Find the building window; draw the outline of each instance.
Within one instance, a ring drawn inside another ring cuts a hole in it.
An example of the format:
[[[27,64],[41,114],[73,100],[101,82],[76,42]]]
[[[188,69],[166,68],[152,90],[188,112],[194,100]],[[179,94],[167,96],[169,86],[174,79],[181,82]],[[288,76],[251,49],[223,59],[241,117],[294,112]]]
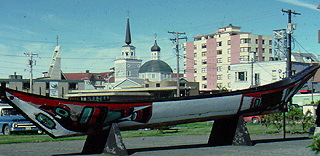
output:
[[[265,48],[262,48],[262,53],[265,53]]]
[[[241,47],[240,50],[240,52],[250,52],[251,51],[251,47]]]
[[[256,43],[257,45],[259,40],[257,39],[256,39]]]
[[[236,81],[247,81],[247,72],[236,72]]]
[[[77,83],[69,83],[69,90],[76,90],[77,86]]]
[[[49,82],[46,82],[46,90],[49,90],[50,86],[49,88]]]
[[[259,73],[255,73],[254,78],[254,84],[255,86],[259,86],[260,84],[260,74]]]
[[[272,49],[269,49],[269,53],[272,54]]]
[[[205,43],[201,45],[203,47],[201,48],[206,48],[206,44]]]
[[[156,74],[152,74],[152,76],[151,74],[152,78],[156,78]]]
[[[205,59],[203,60],[202,61],[203,66],[205,64],[207,64],[207,60]]]
[[[231,79],[231,74],[228,74],[228,79]]]
[[[231,57],[228,57],[228,62],[231,62]]]
[[[203,52],[202,53],[203,58],[205,55],[206,57],[206,51],[205,51]]]
[[[265,40],[262,40],[262,44],[265,44]]]
[[[198,49],[197,48],[197,45],[194,45],[194,50]]]
[[[222,75],[217,75],[217,79],[219,80],[222,80]]]
[[[156,87],[160,87],[160,83],[156,83]]]
[[[228,45],[231,45],[231,41],[229,39],[227,42]]]
[[[149,86],[149,84],[145,84],[145,87],[148,88]]]
[[[195,59],[194,64],[195,65],[197,65],[197,61]]]
[[[229,55],[231,53],[231,49],[229,49],[227,51]]]
[[[194,72],[195,73],[197,73],[197,69],[195,67]]]
[[[244,39],[240,39],[240,43],[242,44],[247,43],[251,43],[251,39],[249,38],[242,38]]]
[[[217,46],[222,46],[222,42],[220,40],[218,43],[217,41]]]
[[[202,88],[204,89],[208,87],[207,86],[206,84],[202,84]]]
[[[194,57],[197,57],[197,53],[194,53]]]
[[[222,71],[222,66],[218,66],[217,69],[217,71]]]
[[[217,50],[217,54],[222,54],[222,50]]]
[[[240,61],[248,61],[249,56],[243,55],[245,56],[240,56],[240,59],[239,57]]]
[[[217,58],[217,63],[222,63],[222,58]]]
[[[269,45],[272,45],[272,40],[269,40]]]
[[[23,87],[21,88],[26,89],[30,89],[30,83],[28,82],[24,83],[23,82]]]
[[[207,68],[202,68],[202,73],[206,73],[207,72]]]
[[[206,76],[202,76],[202,80],[204,81],[208,79],[207,78]]]

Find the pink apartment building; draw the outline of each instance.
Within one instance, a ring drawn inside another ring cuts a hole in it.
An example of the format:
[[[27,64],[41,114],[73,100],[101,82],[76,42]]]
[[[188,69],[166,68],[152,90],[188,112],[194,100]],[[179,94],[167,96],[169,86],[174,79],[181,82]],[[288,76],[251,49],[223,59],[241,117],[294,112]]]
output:
[[[185,55],[184,65],[185,75],[188,81],[192,81],[199,82],[200,91],[204,92],[208,92],[224,88],[227,89],[232,89],[230,86],[230,64],[245,63],[251,63],[255,57],[255,61],[269,61],[273,60],[272,40],[272,36],[261,35],[257,35],[246,32],[241,32],[240,27],[231,25],[223,27],[214,33],[205,35],[198,35],[194,37],[194,41],[184,43],[185,49],[184,53]]]

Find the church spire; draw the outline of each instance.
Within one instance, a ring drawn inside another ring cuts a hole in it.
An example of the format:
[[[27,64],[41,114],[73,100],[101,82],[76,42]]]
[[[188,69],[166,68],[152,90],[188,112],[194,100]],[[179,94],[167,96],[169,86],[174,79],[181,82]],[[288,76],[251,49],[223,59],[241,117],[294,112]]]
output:
[[[129,45],[131,44],[131,35],[129,21],[129,16],[127,19],[126,35],[125,42],[128,46]]]
[[[161,48],[159,47],[157,43],[156,36],[158,34],[155,34],[155,40],[154,44],[151,48],[151,54],[152,60],[159,60],[160,58],[160,52]]]

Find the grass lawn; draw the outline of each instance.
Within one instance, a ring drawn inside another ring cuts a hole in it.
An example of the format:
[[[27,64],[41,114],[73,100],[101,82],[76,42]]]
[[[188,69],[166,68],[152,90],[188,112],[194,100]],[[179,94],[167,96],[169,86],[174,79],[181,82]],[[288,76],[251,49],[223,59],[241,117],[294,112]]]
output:
[[[139,130],[121,131],[122,136],[125,137],[130,137],[153,136],[176,135],[208,135],[210,134],[213,123],[214,122],[200,122],[196,123],[193,123],[177,125],[165,130],[156,130],[158,129],[152,130],[148,129],[144,130]],[[21,135],[0,135],[0,144],[11,143],[34,142],[58,141],[67,140],[81,140],[86,139],[86,136],[81,136],[66,138],[54,139],[47,135],[25,135],[19,134]],[[273,126],[271,124],[271,126],[267,128],[261,124],[257,124],[247,123],[247,127],[250,134],[272,134],[277,132],[277,129]],[[296,125],[295,130],[295,131],[300,132],[302,132],[302,129],[300,125]],[[289,126],[287,126],[287,131],[288,131],[293,128]]]

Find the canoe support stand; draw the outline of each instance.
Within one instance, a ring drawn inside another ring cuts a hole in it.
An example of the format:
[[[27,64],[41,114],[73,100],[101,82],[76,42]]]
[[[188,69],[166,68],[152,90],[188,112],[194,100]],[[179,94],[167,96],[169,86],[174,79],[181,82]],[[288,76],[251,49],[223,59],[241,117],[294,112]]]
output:
[[[210,136],[208,141],[208,145],[214,146],[233,145],[241,145],[252,146],[252,144],[249,133],[246,127],[246,123],[245,123],[242,115],[236,115],[234,116],[220,119],[214,120],[214,122]]]
[[[122,156],[124,155],[128,155],[128,153],[122,139],[118,124],[116,123],[112,123],[112,124],[107,130],[103,130],[95,131],[91,133],[88,134],[87,138],[82,151],[82,154],[99,154],[104,153],[118,155]]]
[[[214,146],[233,145],[241,145],[252,146],[252,144],[249,133],[246,127],[246,124],[243,119],[243,115],[235,115],[235,116],[219,119],[214,120],[214,122],[208,142],[208,145]],[[117,155],[128,155],[128,153],[122,139],[120,132],[119,127],[117,123],[113,123],[108,129],[104,130],[94,131],[88,134],[87,138],[82,151],[82,154],[98,154],[105,153]]]

